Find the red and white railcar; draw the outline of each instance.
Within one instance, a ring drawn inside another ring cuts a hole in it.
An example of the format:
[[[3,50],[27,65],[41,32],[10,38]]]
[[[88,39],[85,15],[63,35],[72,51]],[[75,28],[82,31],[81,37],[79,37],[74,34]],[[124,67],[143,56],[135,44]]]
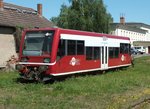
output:
[[[20,48],[19,58],[20,62],[16,65],[16,67],[19,71],[21,76],[26,79],[40,80],[44,80],[45,78],[49,78],[57,76],[73,74],[77,73],[93,71],[100,70],[106,70],[108,69],[122,67],[131,65],[130,44],[130,39],[126,37],[116,36],[111,35],[92,32],[81,31],[65,29],[57,28],[43,28],[45,29],[41,29],[25,30],[23,33]]]

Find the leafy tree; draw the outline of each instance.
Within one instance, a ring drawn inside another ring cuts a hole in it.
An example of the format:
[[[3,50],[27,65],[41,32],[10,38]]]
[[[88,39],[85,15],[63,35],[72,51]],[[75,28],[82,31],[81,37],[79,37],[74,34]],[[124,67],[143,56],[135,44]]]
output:
[[[113,20],[110,14],[110,13],[107,12],[106,8],[103,3],[103,0],[70,0],[68,1],[72,4],[68,7],[63,4],[61,8],[61,11],[59,16],[54,18],[55,17],[51,18],[51,22],[52,21],[58,26],[64,28],[89,31],[98,32],[108,33],[109,31],[109,24],[112,23]]]
[[[67,6],[63,4],[61,7],[61,11],[59,16],[57,17],[52,17],[51,20],[53,23],[62,28],[69,28],[68,25],[68,21],[67,17],[68,15],[68,11],[69,11]]]

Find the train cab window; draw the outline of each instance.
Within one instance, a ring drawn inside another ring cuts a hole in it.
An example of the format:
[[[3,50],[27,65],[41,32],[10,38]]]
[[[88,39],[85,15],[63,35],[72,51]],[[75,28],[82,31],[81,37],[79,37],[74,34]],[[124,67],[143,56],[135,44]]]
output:
[[[84,41],[77,41],[77,55],[83,55],[84,53]]]
[[[75,50],[76,52],[76,41],[74,40],[68,40],[67,46],[68,50],[67,48],[68,52],[68,55],[75,55],[76,54]]]

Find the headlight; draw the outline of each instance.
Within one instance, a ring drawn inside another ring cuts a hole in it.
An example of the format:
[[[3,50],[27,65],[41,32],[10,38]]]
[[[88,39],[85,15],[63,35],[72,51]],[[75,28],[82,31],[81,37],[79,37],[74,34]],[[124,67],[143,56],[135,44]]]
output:
[[[50,63],[50,58],[44,58],[44,63]]]

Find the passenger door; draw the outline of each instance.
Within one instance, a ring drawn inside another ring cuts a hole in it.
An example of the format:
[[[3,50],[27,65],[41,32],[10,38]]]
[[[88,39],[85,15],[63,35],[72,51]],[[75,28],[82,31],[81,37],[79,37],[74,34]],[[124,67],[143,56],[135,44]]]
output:
[[[101,50],[101,69],[108,69],[108,50],[107,37],[103,37],[103,42]]]

